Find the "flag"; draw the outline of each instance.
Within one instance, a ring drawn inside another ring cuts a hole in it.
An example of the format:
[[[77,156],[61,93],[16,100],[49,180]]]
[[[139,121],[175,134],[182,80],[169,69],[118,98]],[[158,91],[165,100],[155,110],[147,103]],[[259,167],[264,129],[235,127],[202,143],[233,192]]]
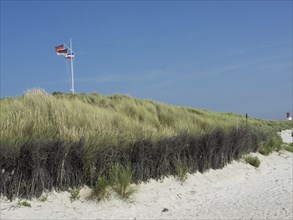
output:
[[[74,53],[69,53],[64,57],[67,59],[73,59],[74,57]]]
[[[63,50],[58,50],[57,53],[57,55],[62,55],[66,56],[68,51],[68,49],[61,49]]]
[[[65,49],[64,45],[60,45],[55,47],[55,51],[57,52],[61,50],[64,50]]]

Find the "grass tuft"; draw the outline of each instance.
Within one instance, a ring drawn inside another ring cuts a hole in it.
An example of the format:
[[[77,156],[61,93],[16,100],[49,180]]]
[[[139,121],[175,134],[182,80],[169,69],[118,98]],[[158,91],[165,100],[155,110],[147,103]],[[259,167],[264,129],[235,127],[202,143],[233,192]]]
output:
[[[176,176],[175,174],[176,179],[182,183],[186,181],[187,179],[187,173],[191,171],[190,170],[188,166],[184,165],[183,165],[181,161],[177,161],[175,164],[175,170]]]
[[[92,197],[98,201],[102,201],[110,198],[111,196],[109,187],[109,181],[103,176],[99,176],[97,180],[95,185],[92,191]]]
[[[18,206],[31,207],[31,204],[29,202],[25,201],[20,201],[20,199],[17,203]]]
[[[42,202],[44,202],[48,200],[48,196],[49,195],[45,194],[43,195],[38,199]]]
[[[292,153],[293,153],[293,143],[289,143],[291,144],[286,144],[284,145],[284,149]]]
[[[249,164],[257,168],[259,167],[261,162],[257,156],[248,155],[244,157],[244,161]]]
[[[274,151],[280,151],[282,148],[282,140],[280,136],[276,134],[272,134],[269,136],[271,136],[267,141],[263,143],[261,147],[260,147],[258,151],[262,154],[266,156],[270,154]]]
[[[133,173],[130,167],[128,166],[124,166],[120,164],[117,163],[113,165],[110,170],[109,175],[110,184],[114,190],[119,196],[122,199],[127,199],[137,190],[132,186],[131,185],[132,179],[132,175]]]
[[[71,202],[78,200],[80,197],[80,189],[78,188],[74,188],[76,189],[72,189],[70,192],[71,196],[70,197]]]

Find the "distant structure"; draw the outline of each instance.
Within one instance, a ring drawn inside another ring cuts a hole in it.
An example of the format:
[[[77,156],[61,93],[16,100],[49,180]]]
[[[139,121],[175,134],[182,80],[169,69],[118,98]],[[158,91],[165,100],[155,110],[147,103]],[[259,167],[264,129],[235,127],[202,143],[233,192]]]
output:
[[[286,113],[287,117],[288,118],[286,119],[291,121],[292,120],[290,112],[288,112]]]

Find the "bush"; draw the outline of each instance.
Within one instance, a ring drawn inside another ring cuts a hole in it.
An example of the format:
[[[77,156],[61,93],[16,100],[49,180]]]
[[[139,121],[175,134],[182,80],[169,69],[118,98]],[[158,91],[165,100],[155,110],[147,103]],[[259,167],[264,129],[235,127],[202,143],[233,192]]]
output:
[[[256,156],[248,155],[244,157],[244,161],[249,164],[257,168],[259,167],[261,162],[260,161],[258,157]]]
[[[123,165],[117,163],[112,166],[109,172],[109,176],[110,184],[114,190],[120,197],[120,198],[125,199],[129,198],[135,191],[135,188],[130,186],[130,185],[132,181],[132,175],[133,173],[130,167],[131,166],[121,166]]]
[[[92,194],[93,198],[97,200],[97,201],[101,201],[110,198],[111,195],[109,189],[109,181],[103,176],[99,176],[93,189]]]

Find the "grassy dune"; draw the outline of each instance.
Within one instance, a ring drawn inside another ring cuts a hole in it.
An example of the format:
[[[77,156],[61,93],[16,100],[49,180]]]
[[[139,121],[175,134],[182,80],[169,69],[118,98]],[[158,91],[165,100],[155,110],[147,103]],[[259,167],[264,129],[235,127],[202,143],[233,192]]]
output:
[[[291,127],[291,123],[284,121],[272,121],[249,118],[247,125],[244,116],[231,113],[219,113],[191,108],[172,106],[148,100],[137,99],[122,95],[104,96],[97,94],[49,94],[40,90],[31,90],[21,97],[1,99],[0,124],[0,136],[1,194],[11,197],[16,196],[29,196],[38,195],[45,189],[59,188],[64,189],[84,184],[93,185],[101,175],[108,176],[107,170],[115,163],[123,164],[131,167],[134,173],[134,181],[148,180],[150,178],[157,178],[175,173],[175,164],[179,161],[189,167],[192,172],[201,171],[211,168],[220,168],[233,159],[237,159],[246,152],[255,151],[273,137],[277,131]]]

